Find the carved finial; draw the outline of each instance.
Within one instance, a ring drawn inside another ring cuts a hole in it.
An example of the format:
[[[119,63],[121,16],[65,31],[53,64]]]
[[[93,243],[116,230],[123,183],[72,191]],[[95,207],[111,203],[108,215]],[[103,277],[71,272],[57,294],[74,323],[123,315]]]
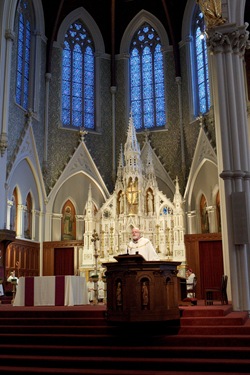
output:
[[[32,110],[33,109],[28,109],[26,113],[25,114],[26,119],[26,123],[29,127],[30,124],[31,126],[32,118],[34,114]]]
[[[200,127],[202,128],[204,125],[204,117],[201,113],[198,118]]]
[[[150,131],[146,128],[144,132],[145,138],[145,143],[150,143],[150,137],[149,139],[150,135]]]
[[[81,143],[82,142],[85,140],[85,137],[88,133],[85,129],[84,127],[80,127],[80,131],[79,131]]]

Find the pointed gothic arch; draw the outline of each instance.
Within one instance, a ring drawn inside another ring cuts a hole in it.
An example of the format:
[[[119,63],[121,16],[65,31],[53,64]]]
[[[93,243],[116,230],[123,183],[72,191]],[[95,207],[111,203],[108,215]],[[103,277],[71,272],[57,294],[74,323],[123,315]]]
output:
[[[162,43],[162,48],[165,53],[168,48],[169,50],[169,39],[165,29],[161,22],[154,15],[147,11],[143,10],[139,12],[129,24],[126,29],[123,35],[120,47],[120,54],[125,55],[129,54],[130,45],[131,41],[131,35],[133,35],[140,26],[145,23],[149,23],[158,33]]]

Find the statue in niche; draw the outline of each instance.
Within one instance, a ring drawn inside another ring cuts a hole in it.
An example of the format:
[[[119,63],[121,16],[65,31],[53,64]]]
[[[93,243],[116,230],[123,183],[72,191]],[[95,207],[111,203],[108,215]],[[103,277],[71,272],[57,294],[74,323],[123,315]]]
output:
[[[122,304],[122,289],[121,282],[118,282],[116,290],[116,302],[117,306],[121,306]]]
[[[129,214],[137,214],[138,208],[138,182],[137,180],[133,183],[131,180],[129,183],[126,191],[126,195],[129,209]]]
[[[209,222],[207,208],[207,203],[204,196],[203,196],[201,200],[200,210],[201,216],[201,232],[204,233],[209,233]]]
[[[118,204],[119,210],[119,214],[123,214],[124,212],[124,200],[122,192],[120,192],[118,200],[119,206]]]
[[[70,206],[67,206],[65,210],[63,218],[64,224],[64,234],[67,235],[71,235],[72,233],[73,225],[73,221],[72,214]]]
[[[153,194],[149,191],[148,190],[147,197],[148,213],[149,214],[153,213],[154,212],[153,201]]]
[[[146,282],[144,281],[142,284],[142,303],[143,309],[147,309],[149,304],[149,295],[148,286]]]
[[[225,23],[226,20],[222,17],[222,13],[221,8],[222,8],[221,4],[221,0],[197,0],[198,6],[199,4],[200,9],[204,16],[205,23],[208,29],[215,26],[218,26]]]

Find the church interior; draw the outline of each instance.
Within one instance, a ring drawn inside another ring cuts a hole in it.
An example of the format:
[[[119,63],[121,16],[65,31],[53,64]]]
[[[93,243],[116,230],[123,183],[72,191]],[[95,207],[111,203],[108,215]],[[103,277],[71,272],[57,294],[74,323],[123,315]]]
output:
[[[206,287],[219,285],[223,274],[228,276],[227,294],[235,311],[250,311],[250,222],[250,167],[249,142],[250,108],[249,99],[250,77],[250,44],[248,39],[250,18],[250,0],[244,0],[199,1],[193,0],[95,0],[0,0],[0,71],[1,77],[0,98],[0,277],[4,286],[11,271],[15,270],[17,277],[30,276],[75,275],[89,277],[95,274],[105,278],[104,263],[112,262],[115,256],[126,253],[132,227],[139,227],[145,237],[151,240],[161,260],[180,262],[179,274],[185,277],[186,268],[191,267],[197,276],[196,297],[204,301]]]

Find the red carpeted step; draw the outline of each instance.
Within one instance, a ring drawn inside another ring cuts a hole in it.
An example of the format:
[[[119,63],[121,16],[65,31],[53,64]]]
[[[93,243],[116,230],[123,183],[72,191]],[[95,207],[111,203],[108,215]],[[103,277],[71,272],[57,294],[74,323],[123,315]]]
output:
[[[250,359],[250,348],[242,347],[223,347],[193,346],[189,347],[183,346],[138,346],[134,347],[128,346],[65,346],[58,345],[56,346],[48,345],[6,345],[0,344],[0,352],[2,356],[11,354],[12,353],[18,353],[19,356],[27,355],[27,352],[31,356],[44,356],[63,356],[77,357],[90,356],[94,353],[96,357],[110,356],[114,357],[127,358],[145,357],[150,358],[179,358],[180,356],[183,358],[208,358],[219,359],[225,358]]]
[[[28,355],[24,356],[12,355],[6,356],[0,355],[0,360],[1,366],[5,366],[9,363],[15,363],[15,366],[28,368],[29,367],[54,368],[96,369],[131,370],[135,371],[140,370],[180,371],[191,366],[194,372],[203,371],[205,367],[207,371],[213,372],[214,370],[219,371],[223,371],[228,370],[241,373],[249,370],[250,363],[250,359],[229,359],[197,358],[147,358],[143,357],[129,358],[98,357],[94,356],[87,357],[49,356],[51,357],[43,356],[33,357]]]
[[[181,315],[183,317],[208,317],[225,316],[231,312],[233,311],[232,305],[225,305],[211,306],[207,306],[203,305],[205,306],[196,306],[180,307]]]
[[[249,373],[250,363],[250,322],[245,313],[232,312],[232,306],[186,306],[181,311],[182,319],[170,322],[125,324],[112,324],[105,319],[106,308],[102,306],[57,307],[21,308],[0,306],[0,368],[1,374],[17,374],[21,373],[46,374],[72,374],[77,373],[102,375],[167,375],[173,373],[175,375],[186,374],[186,370],[192,368],[191,374],[203,375],[205,368],[208,374],[240,373]]]
[[[74,325],[45,325],[18,325],[14,326],[10,325],[0,326],[0,334],[21,334],[23,333],[28,334],[30,333],[38,335],[39,334],[60,334],[62,331],[64,334],[79,335],[99,334],[106,335],[113,335],[116,331],[116,327],[112,327],[105,325],[106,326],[99,325],[101,326],[95,326],[85,325],[83,326],[79,325],[72,326]]]
[[[75,374],[94,375],[155,375],[194,375],[194,371],[162,371],[155,369],[154,371],[148,370],[142,370],[144,371],[137,370],[136,373],[132,370],[128,370],[96,369],[73,369],[75,368],[69,369],[62,368],[50,369],[44,369],[32,367],[30,368],[21,368],[13,366],[11,367],[0,366],[0,373],[8,375],[25,374],[34,374],[38,375],[49,374],[58,374],[71,375]],[[229,372],[220,372],[214,371],[212,375],[229,375]],[[198,371],[200,372],[196,375],[211,375],[211,372]],[[230,372],[230,375],[239,375],[239,371],[235,372]]]
[[[51,345],[66,345],[70,346],[77,345],[85,345],[94,346],[97,344],[107,346],[107,345],[128,346],[135,346],[139,345],[152,346],[157,345],[186,346],[211,346],[226,346],[230,347],[235,346],[250,347],[250,335],[217,335],[219,334],[211,335],[191,335],[187,334],[173,335],[166,335],[150,337],[127,336],[99,335],[67,335],[63,334],[51,335],[32,335],[22,334],[18,335],[12,334],[13,335],[4,334],[0,335],[0,342],[10,345],[14,342],[19,345],[27,343],[34,345],[40,344],[41,340]]]
[[[245,324],[247,322],[248,318],[248,313],[246,312],[231,312],[225,316],[207,317],[186,317],[186,316],[181,318],[181,326],[204,326],[202,325],[211,326],[241,326]]]
[[[0,305],[0,317],[3,318],[15,318],[20,317],[26,318],[61,318],[59,317],[76,318],[78,317],[83,318],[85,317],[90,318],[106,318],[106,307],[100,306],[94,307],[89,305],[75,306],[53,306],[19,307],[4,305]]]
[[[228,326],[218,325],[214,326],[208,325],[210,326],[206,326],[202,325],[204,326],[182,326],[179,330],[178,334],[180,335],[184,334],[185,335],[225,335],[225,336],[230,335],[245,335],[250,337],[250,327],[242,325],[243,326]]]

